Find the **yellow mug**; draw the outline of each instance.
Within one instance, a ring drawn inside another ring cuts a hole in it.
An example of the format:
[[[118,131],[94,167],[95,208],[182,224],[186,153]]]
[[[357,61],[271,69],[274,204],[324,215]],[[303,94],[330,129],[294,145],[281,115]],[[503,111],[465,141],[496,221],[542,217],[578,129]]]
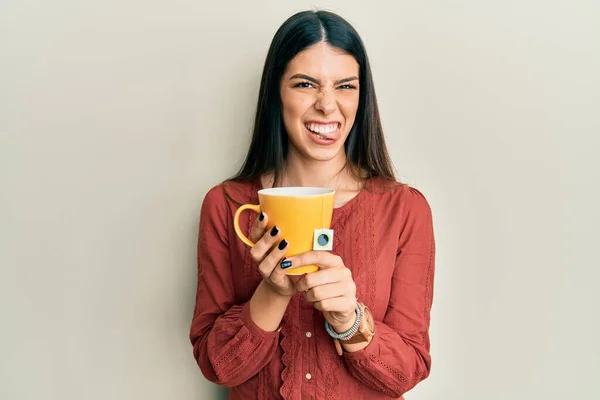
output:
[[[236,233],[243,242],[252,248],[255,244],[242,233],[239,223],[240,214],[246,210],[251,210],[257,213],[264,211],[268,217],[267,231],[276,225],[281,231],[288,244],[284,257],[289,257],[313,250],[317,246],[327,244],[331,247],[333,238],[321,234],[318,238],[314,236],[321,230],[329,230],[333,212],[335,190],[326,188],[310,187],[278,187],[259,190],[258,195],[260,205],[246,204],[239,207],[234,215],[234,226]],[[288,269],[285,274],[292,275],[300,275],[317,271],[319,267],[315,265],[307,265]],[[332,235],[332,231],[327,234]]]

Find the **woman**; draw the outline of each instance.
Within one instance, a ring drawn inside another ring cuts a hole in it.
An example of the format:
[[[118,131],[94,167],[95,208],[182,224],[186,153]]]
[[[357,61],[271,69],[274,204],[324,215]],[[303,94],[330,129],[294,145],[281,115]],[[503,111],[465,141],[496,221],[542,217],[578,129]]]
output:
[[[198,290],[190,337],[196,359],[206,379],[231,388],[229,399],[397,399],[430,374],[430,363],[428,327],[432,298],[434,263],[434,242],[431,211],[421,192],[396,182],[384,141],[369,63],[360,37],[346,21],[331,12],[301,12],[288,19],[276,33],[268,53],[262,77],[252,141],[243,167],[235,177],[209,190],[201,209],[198,251]],[[283,260],[287,235],[276,227],[266,232],[268,214],[252,215],[241,224],[257,246],[247,248],[235,235],[232,218],[240,203],[257,203],[257,190],[275,186],[314,186],[335,188],[336,196],[332,227],[335,232],[333,251],[310,252]],[[285,268],[318,263],[320,271],[299,277],[285,275]]]

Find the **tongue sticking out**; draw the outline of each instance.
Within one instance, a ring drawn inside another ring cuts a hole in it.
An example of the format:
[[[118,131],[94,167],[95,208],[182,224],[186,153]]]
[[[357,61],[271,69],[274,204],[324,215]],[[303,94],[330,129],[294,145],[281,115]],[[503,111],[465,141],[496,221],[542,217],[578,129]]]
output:
[[[305,126],[312,134],[322,139],[329,140],[334,140],[328,136],[332,133],[338,129],[338,123],[326,124],[307,123]]]

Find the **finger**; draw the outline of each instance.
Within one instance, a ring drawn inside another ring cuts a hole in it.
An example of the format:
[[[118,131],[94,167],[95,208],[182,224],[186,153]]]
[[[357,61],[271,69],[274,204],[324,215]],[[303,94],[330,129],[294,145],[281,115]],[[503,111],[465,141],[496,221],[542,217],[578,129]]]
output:
[[[250,240],[255,243],[264,235],[267,225],[268,221],[268,217],[266,213],[261,212],[256,219],[251,229],[250,236]]]
[[[346,296],[341,296],[339,297],[331,298],[319,301],[313,303],[313,307],[321,311],[336,312],[346,312],[354,306],[356,302],[356,299]]]
[[[336,268],[334,269],[323,269],[303,276],[296,284],[296,289],[300,292],[309,290],[317,286],[340,282],[347,280],[352,281],[350,271],[346,268]]]
[[[325,269],[335,268],[344,265],[342,259],[338,256],[326,251],[310,251],[289,258],[286,260],[290,261],[293,268],[298,267],[305,265],[317,265],[322,268]]]
[[[254,261],[260,263],[267,255],[275,243],[277,243],[281,238],[281,232],[278,227],[274,226],[271,229],[264,233],[260,240],[257,241],[254,246],[250,249],[250,253]]]
[[[277,248],[278,252],[276,255],[277,258],[273,260],[275,264],[274,268],[271,270],[271,274],[270,278],[272,282],[279,283],[291,280],[292,284],[296,281],[302,277],[293,277],[294,279],[291,278],[286,274],[286,270],[282,268],[282,262],[286,260],[284,257],[286,251],[288,247],[287,241],[283,240],[282,242],[286,242],[285,247],[281,248],[283,247],[281,241]]]
[[[270,252],[262,261],[259,265],[259,269],[261,274],[264,278],[272,278],[272,276],[274,269],[279,268],[280,261],[284,256],[286,250],[289,244],[284,238]]]
[[[316,302],[332,298],[334,298],[346,295],[350,295],[349,288],[347,284],[343,282],[334,283],[316,286],[309,290],[305,292],[305,297],[306,301],[311,302]]]

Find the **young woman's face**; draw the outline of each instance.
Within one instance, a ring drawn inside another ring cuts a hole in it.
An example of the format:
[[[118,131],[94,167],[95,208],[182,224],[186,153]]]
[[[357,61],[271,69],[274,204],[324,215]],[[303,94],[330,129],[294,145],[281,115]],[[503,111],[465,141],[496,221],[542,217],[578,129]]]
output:
[[[280,91],[284,124],[289,138],[290,152],[296,152],[300,157],[323,161],[341,157],[345,158],[344,143],[354,123],[359,102],[359,66],[354,57],[325,43],[319,43],[297,54],[289,63],[280,83]]]

